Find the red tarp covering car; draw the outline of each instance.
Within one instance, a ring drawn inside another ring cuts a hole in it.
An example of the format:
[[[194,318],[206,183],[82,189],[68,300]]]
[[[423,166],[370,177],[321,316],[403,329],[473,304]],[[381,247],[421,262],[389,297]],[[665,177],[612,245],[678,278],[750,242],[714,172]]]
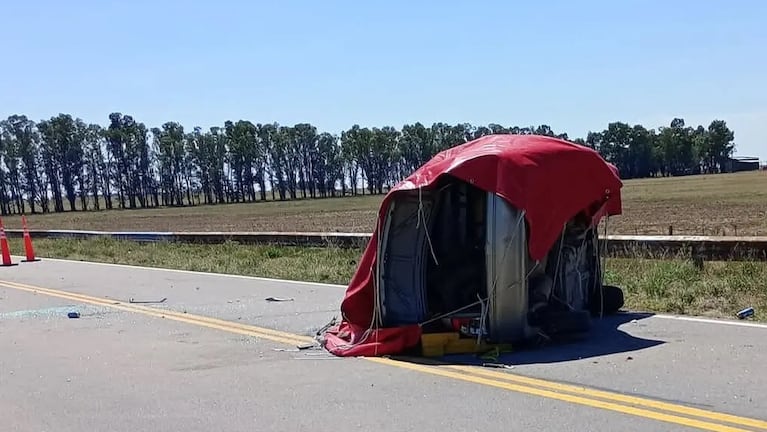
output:
[[[606,162],[595,150],[553,137],[533,135],[488,135],[439,153],[392,189],[384,198],[379,210],[379,221],[383,221],[385,213],[393,196],[400,191],[428,188],[444,175],[449,175],[465,181],[483,190],[495,193],[515,207],[524,211],[529,230],[528,245],[530,257],[535,260],[542,259],[555,243],[565,224],[581,211],[588,213],[595,225],[603,216],[620,214],[622,208],[620,192],[622,184],[616,167]],[[324,346],[330,352],[339,356],[375,356],[395,354],[419,344],[421,333],[420,326],[414,325],[391,328],[373,328],[374,300],[374,283],[379,231],[376,227],[365,250],[341,304],[342,322],[328,329],[324,336]]]

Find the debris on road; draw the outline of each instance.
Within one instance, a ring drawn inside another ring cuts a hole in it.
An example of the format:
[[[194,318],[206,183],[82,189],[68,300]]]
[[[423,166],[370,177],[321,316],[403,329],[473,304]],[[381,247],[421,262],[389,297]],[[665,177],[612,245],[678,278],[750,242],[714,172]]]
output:
[[[514,367],[513,365],[509,365],[498,363],[482,363],[483,368],[484,367],[494,368],[509,369],[513,369]]]
[[[745,318],[753,316],[755,311],[753,307],[749,307],[740,311],[736,314],[739,319],[745,319]]]
[[[167,301],[167,297],[165,297],[159,300],[138,300],[134,299],[136,298],[130,297],[127,302],[127,303],[138,304],[153,304],[157,303],[157,304],[166,302]],[[112,304],[126,303],[125,302],[125,301],[120,299],[112,299],[114,300]],[[104,298],[111,299],[109,295]]]
[[[163,303],[167,300],[167,296],[159,300],[157,300],[151,301],[153,300],[145,301],[135,300],[132,296],[129,300],[129,303],[140,304],[146,304]]]
[[[307,343],[305,344],[297,345],[296,348],[275,348],[272,350],[279,352],[297,352],[302,351],[319,348],[319,344]],[[306,354],[309,355],[309,353]]]
[[[277,302],[294,301],[294,299],[292,298],[271,297],[270,297],[268,297],[264,300],[272,302]]]

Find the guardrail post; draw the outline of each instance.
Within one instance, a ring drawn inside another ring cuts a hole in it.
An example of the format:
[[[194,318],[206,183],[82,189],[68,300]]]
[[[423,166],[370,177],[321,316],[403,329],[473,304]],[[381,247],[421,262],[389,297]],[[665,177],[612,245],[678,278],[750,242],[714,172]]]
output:
[[[693,265],[699,270],[703,270],[704,264],[704,259],[702,255],[701,251],[698,246],[693,245],[691,249],[691,254]]]

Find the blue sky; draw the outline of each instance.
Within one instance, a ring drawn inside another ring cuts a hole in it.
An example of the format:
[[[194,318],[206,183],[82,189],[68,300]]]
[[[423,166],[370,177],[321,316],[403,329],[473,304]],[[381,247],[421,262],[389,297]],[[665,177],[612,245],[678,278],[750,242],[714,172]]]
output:
[[[288,124],[307,122],[335,133],[354,124],[377,126],[436,121],[530,125],[547,124],[574,137],[605,128],[609,121],[624,121],[652,127],[667,125],[675,115],[690,124],[707,126],[712,119],[724,119],[735,132],[738,154],[767,158],[767,24],[767,1],[700,2],[651,0],[518,2],[502,1],[324,1],[149,1],[43,0],[32,3],[6,2],[0,8],[3,64],[0,70],[0,117],[22,112],[36,121],[64,112],[104,125],[113,110],[130,114],[151,127],[178,120],[187,128],[220,125],[227,119]]]

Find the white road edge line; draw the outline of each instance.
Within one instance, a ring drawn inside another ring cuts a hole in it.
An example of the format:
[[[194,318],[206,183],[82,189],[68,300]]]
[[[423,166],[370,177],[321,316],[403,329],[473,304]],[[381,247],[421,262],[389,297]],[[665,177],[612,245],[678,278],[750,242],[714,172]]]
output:
[[[187,270],[162,268],[98,262],[48,258],[41,258],[45,261],[49,261],[120,268],[129,269],[134,269],[195,275],[259,281],[309,286],[326,287],[340,289],[346,289],[346,285],[331,284],[261,277]],[[767,329],[767,324],[721,319],[716,319],[688,316],[682,316],[663,314],[653,314],[651,318],[667,319],[709,324],[718,325],[725,325],[754,328]],[[18,256],[12,256],[17,259],[25,258]]]
[[[726,325],[767,329],[767,324],[756,323],[752,322],[721,319],[706,318],[690,316],[681,316],[673,315],[657,314],[652,316],[654,317],[664,319],[668,319],[686,321],[701,323]]]
[[[286,283],[299,285],[327,287],[345,289],[346,285],[329,284],[323,283],[260,277],[254,276],[241,275],[221,273],[205,272],[188,270],[163,268],[121,264],[86,261],[49,258],[41,258],[42,261],[47,261],[79,264],[121,268],[128,269],[133,269],[175,273],[195,275],[220,277],[238,279],[252,280],[279,283]],[[13,256],[14,259],[22,259],[25,257]]]

